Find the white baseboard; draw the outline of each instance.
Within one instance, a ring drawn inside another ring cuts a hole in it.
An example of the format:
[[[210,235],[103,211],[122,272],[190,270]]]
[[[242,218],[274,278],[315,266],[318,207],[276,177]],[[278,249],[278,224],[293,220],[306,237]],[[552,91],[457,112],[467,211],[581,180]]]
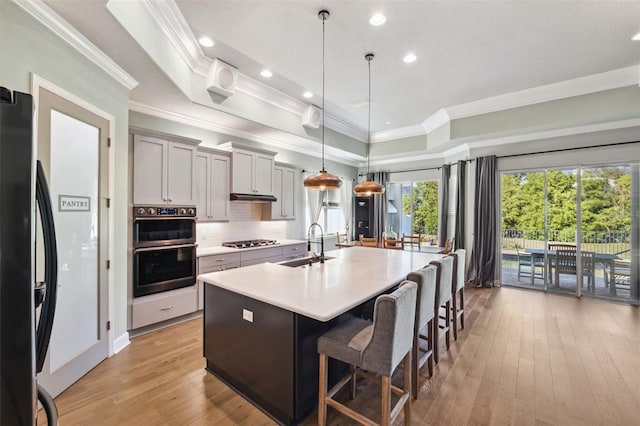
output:
[[[114,340],[114,355],[118,353],[130,344],[129,335],[129,334],[130,333],[126,332]]]

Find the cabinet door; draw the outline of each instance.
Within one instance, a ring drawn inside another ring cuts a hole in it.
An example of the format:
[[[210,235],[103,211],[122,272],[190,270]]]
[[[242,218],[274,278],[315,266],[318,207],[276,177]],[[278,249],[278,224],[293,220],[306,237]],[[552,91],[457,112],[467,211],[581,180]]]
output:
[[[262,194],[273,194],[273,182],[274,160],[273,156],[259,153],[255,153],[255,168],[254,187],[257,193]]]
[[[195,161],[195,147],[179,143],[169,142],[168,149],[167,188],[167,202],[176,205],[195,205],[195,187],[194,183]]]
[[[234,150],[232,154],[232,165],[233,169],[232,188],[232,193],[252,194],[256,192],[254,188],[253,181],[255,154],[251,152],[240,150]]]
[[[294,169],[285,168],[283,171],[282,184],[282,195],[283,193],[282,202],[282,209],[283,215],[285,219],[295,219],[295,191],[296,185],[295,185],[297,173]]]
[[[272,220],[278,220],[283,219],[283,197],[286,197],[286,194],[283,194],[283,190],[282,185],[283,181],[284,169],[281,167],[275,167],[273,174],[273,186],[274,190],[273,195],[276,197],[277,201],[271,203],[271,212]]]
[[[134,135],[134,160],[133,173],[134,177],[133,200],[134,204],[162,204],[166,203],[166,179],[167,157],[167,141],[149,137]]]
[[[210,157],[211,161],[210,186],[210,216],[212,220],[229,220],[230,212],[229,186],[230,166],[228,157],[212,154]]]
[[[210,206],[210,164],[211,158],[209,154],[206,153],[196,152],[196,207],[197,217],[199,221],[205,221],[209,219],[211,215]]]

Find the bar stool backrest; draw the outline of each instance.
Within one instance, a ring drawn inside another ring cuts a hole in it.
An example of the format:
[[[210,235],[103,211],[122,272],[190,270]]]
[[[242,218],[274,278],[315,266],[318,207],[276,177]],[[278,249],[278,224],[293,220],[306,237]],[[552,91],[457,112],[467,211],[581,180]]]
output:
[[[433,265],[428,265],[426,267],[408,274],[407,279],[414,282],[418,285],[417,292],[416,317],[416,325],[418,331],[426,326],[430,320],[435,317],[435,312],[434,308],[435,304],[436,292],[437,266]]]
[[[433,261],[432,264],[439,265],[438,277],[437,284],[438,282],[436,293],[437,302],[436,306],[441,306],[451,299],[453,274],[453,266],[454,260],[452,256],[446,256],[438,261]]]
[[[451,254],[456,257],[453,276],[452,292],[455,293],[464,287],[465,277],[466,253],[464,249],[458,249]]]
[[[395,369],[411,349],[413,340],[413,328],[415,316],[417,289],[417,284],[410,281],[403,281],[397,290],[390,294],[379,296],[376,300],[374,310],[373,329],[370,341],[362,355],[362,368],[380,375],[389,376]]]

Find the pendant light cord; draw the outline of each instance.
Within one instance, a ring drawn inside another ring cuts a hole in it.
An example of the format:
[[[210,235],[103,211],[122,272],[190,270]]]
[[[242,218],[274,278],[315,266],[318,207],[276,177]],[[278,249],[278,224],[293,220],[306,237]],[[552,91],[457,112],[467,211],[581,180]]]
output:
[[[371,123],[371,60],[368,60],[368,118],[368,132],[367,155],[367,174],[366,179],[369,179],[370,165],[370,149],[371,129],[370,131]]]
[[[325,150],[324,144],[325,142],[325,26],[326,16],[323,16],[322,19],[323,36],[322,43],[322,170],[325,170],[324,150]]]

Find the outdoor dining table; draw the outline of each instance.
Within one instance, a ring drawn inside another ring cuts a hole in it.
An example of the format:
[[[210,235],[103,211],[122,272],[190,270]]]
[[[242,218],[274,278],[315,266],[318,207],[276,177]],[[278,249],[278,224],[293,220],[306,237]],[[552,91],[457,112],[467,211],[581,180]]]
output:
[[[596,253],[594,254],[596,263],[602,264],[604,269],[609,268],[609,281],[608,283],[611,296],[616,296],[615,275],[615,264],[614,260],[621,259],[618,255],[611,253]],[[556,254],[556,250],[546,250],[543,248],[526,248],[524,252],[532,254],[532,257],[544,259],[545,251],[551,260]],[[551,277],[551,268],[549,268],[549,274]],[[593,287],[595,293],[595,279]]]

